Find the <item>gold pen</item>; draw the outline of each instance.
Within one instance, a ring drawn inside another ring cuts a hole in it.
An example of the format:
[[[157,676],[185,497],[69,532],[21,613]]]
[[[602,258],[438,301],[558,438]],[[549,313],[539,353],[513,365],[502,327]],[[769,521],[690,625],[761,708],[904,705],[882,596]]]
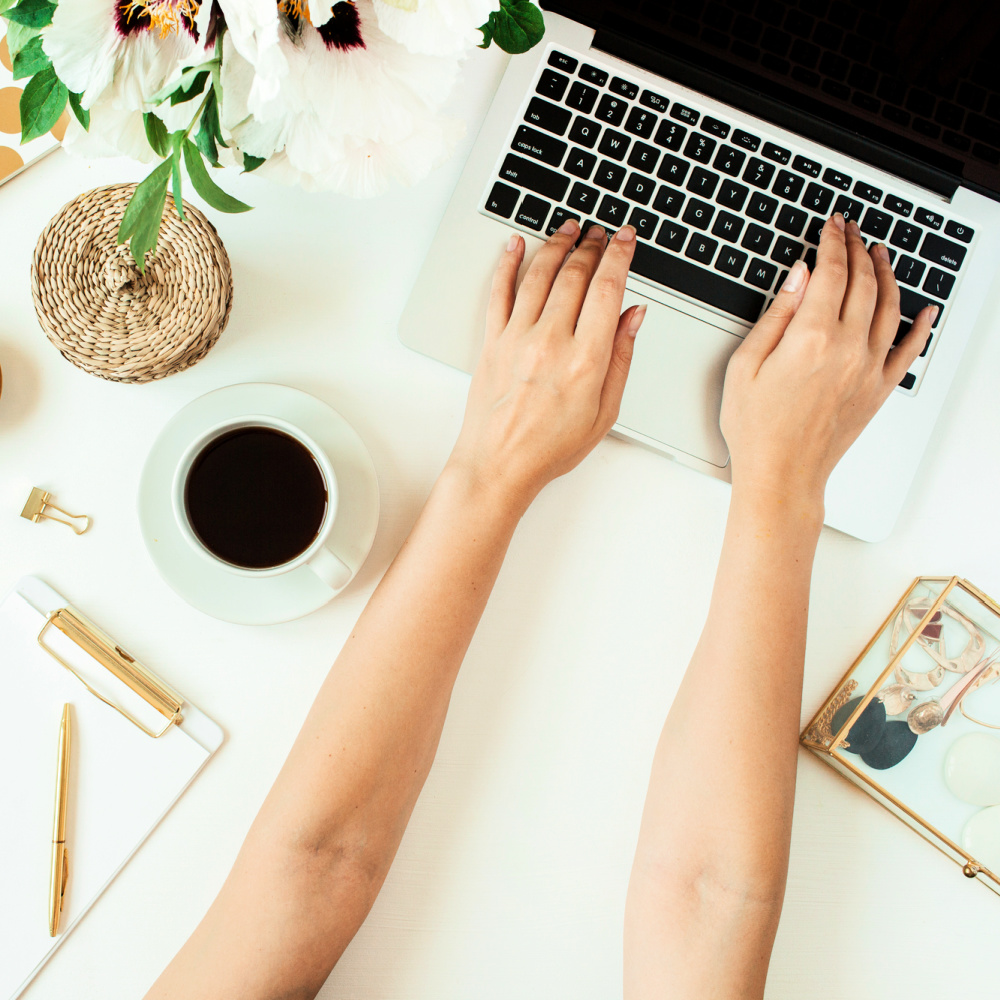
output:
[[[49,909],[49,936],[57,936],[68,875],[68,856],[65,843],[65,832],[68,797],[69,768],[71,745],[71,728],[70,703],[64,704],[59,732],[58,753],[50,878]]]

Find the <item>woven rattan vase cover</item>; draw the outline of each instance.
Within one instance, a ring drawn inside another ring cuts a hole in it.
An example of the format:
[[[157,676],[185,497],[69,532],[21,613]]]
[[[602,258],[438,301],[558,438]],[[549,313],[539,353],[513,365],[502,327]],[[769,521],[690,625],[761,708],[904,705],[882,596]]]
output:
[[[147,256],[144,275],[137,270],[127,245],[117,246],[116,237],[122,215],[136,185],[128,184],[94,189],[64,206],[42,232],[35,250],[32,269],[32,291],[39,322],[51,341],[70,362],[87,372],[116,382],[141,383],[159,379],[183,370],[203,358],[226,326],[232,303],[232,280],[229,258],[214,227],[201,213],[185,202],[186,223],[181,221],[168,194],[156,254]]]

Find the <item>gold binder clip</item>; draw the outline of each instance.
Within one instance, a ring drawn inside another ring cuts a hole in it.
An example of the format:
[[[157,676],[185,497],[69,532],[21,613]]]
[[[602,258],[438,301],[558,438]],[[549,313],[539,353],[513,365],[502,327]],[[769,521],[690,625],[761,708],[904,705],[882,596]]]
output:
[[[32,489],[20,516],[36,523],[44,517],[67,525],[78,535],[82,534],[88,530],[91,525],[91,518],[86,515],[73,515],[59,508],[50,502],[51,493],[36,487]],[[65,520],[47,513],[51,509],[63,514],[72,520]],[[84,522],[81,528],[72,521]]]

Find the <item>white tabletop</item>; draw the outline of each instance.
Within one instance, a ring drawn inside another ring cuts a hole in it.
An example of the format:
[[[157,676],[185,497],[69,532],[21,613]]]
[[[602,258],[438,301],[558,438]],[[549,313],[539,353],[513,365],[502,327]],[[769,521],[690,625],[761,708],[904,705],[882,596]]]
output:
[[[87,188],[142,176],[143,169],[122,162],[81,163],[59,151],[0,189],[0,367],[0,591],[28,572],[42,576],[225,727],[225,745],[23,995],[29,1000],[133,1000],[144,993],[212,901],[326,671],[374,587],[406,535],[458,431],[468,378],[401,347],[395,326],[502,67],[498,53],[476,53],[465,70],[455,109],[469,124],[469,138],[452,161],[417,187],[365,202],[271,186],[256,177],[223,177],[223,186],[257,207],[242,217],[210,213],[232,257],[236,299],[227,331],[205,360],[185,373],[145,386],[119,386],[86,375],[63,360],[38,329],[29,289],[30,258],[38,233],[61,205]],[[328,1000],[605,999],[621,995],[621,912],[653,745],[703,622],[726,517],[729,488],[628,443],[608,439],[578,470],[545,490],[520,527],[458,682],[438,756],[384,889],[366,923],[320,994]],[[302,388],[329,402],[355,425],[371,450],[380,478],[383,511],[374,550],[346,593],[306,620],[267,628],[225,625],[188,606],[159,578],[140,537],[134,501],[142,462],[159,428],[184,404],[211,389],[242,381],[275,381]],[[1000,900],[828,768],[802,751],[788,893],[766,993],[772,999],[995,998]],[[815,568],[803,711],[808,720],[915,574],[958,574],[1000,594],[995,502],[1000,490],[994,373],[1000,369],[1000,320],[992,293],[898,526],[888,541],[873,546],[825,529]],[[46,487],[70,510],[93,514],[94,527],[80,538],[54,523],[31,524],[17,516],[31,485]]]

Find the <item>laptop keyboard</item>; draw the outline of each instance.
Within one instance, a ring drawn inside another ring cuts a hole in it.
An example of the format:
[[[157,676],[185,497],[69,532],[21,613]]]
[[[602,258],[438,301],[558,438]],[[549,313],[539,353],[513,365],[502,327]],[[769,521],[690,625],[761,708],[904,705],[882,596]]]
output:
[[[551,235],[568,217],[579,221],[584,230],[597,223],[613,231],[630,223],[639,235],[631,269],[634,276],[752,324],[768,305],[791,265],[800,258],[813,267],[821,228],[832,212],[858,222],[865,241],[886,242],[900,289],[901,321],[896,341],[906,334],[917,312],[929,303],[940,307],[928,345],[900,383],[900,392],[917,391],[975,233],[966,223],[913,203],[831,162],[821,162],[703,111],[693,103],[679,103],[566,50],[551,49],[538,72],[482,201],[482,211],[534,235]]]

